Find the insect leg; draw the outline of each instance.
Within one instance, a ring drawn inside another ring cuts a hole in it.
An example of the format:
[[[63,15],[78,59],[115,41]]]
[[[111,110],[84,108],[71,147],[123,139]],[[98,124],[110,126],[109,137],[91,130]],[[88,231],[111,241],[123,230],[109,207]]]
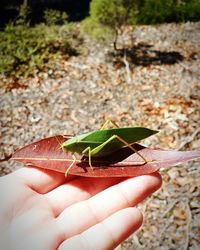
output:
[[[127,146],[143,160],[145,164],[149,162],[134,148],[131,144],[130,144],[122,138],[120,136],[116,135],[114,135],[115,137],[116,138]]]
[[[88,150],[88,154],[89,164],[90,167],[93,171],[93,168],[91,162],[91,149],[92,148],[88,147],[82,151],[82,154],[85,154]]]
[[[145,164],[148,162],[135,148],[122,138],[117,135],[114,135],[112,136],[106,141],[97,147],[92,150],[92,154],[94,155],[101,151],[103,148],[104,147],[111,141],[115,139],[117,139],[123,143],[123,144],[127,146],[135,153],[143,160]]]
[[[69,167],[67,169],[65,173],[65,176],[66,178],[70,170],[73,166],[76,161],[76,159],[75,155],[72,155],[73,160]]]
[[[110,123],[112,123],[113,126],[119,128],[119,126],[112,120],[108,119],[108,121],[107,119],[101,127],[100,130],[104,130],[106,126]]]
[[[74,137],[73,135],[63,135],[63,138],[70,139]]]

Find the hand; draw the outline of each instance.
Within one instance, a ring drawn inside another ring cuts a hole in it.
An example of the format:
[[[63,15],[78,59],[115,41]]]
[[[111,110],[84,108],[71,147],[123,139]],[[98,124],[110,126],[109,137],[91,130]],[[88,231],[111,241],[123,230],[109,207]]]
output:
[[[81,177],[67,181],[64,174],[32,167],[24,167],[6,176],[0,178],[0,249],[12,250],[15,249],[25,250],[29,249],[46,250],[82,249],[86,250],[101,249],[113,249],[141,226],[142,222],[142,214],[135,206],[156,190],[161,186],[161,178],[158,173],[132,178],[85,178]]]

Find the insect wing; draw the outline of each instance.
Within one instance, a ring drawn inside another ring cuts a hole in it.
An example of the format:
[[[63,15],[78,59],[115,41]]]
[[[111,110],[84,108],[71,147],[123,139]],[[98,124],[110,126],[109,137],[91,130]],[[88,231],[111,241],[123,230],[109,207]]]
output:
[[[90,133],[81,140],[90,143],[96,143],[100,145],[109,139],[114,135],[116,135],[122,138],[126,141],[131,144],[137,142],[150,136],[157,133],[158,131],[153,130],[143,127],[128,127],[124,128],[118,128],[114,129],[102,130],[94,131]],[[117,138],[110,143],[114,143],[118,142]]]
[[[127,143],[132,144],[136,142],[146,138],[158,132],[159,131],[152,130],[147,128],[139,127],[129,127],[127,128],[122,128],[114,129],[102,130],[94,131],[89,134],[82,139],[82,143],[86,143],[91,149],[96,149],[94,150],[95,154],[94,153],[93,157],[98,157],[108,155],[118,150],[124,146],[126,145],[118,139],[114,139],[108,143],[106,145],[106,141],[107,141],[114,135],[116,135],[124,139]]]

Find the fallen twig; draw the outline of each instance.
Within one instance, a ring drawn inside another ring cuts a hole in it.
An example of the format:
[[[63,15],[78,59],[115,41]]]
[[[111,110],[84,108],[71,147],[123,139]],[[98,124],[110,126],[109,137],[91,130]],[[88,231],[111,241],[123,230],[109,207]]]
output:
[[[0,159],[0,162],[8,161],[12,156],[12,154],[8,155],[7,154],[4,158]]]
[[[126,58],[126,50],[124,53],[123,61],[125,65],[127,75],[126,80],[127,78],[127,83],[130,84],[131,84],[132,80],[131,74],[130,67],[129,63]]]
[[[186,208],[187,218],[186,232],[185,243],[183,249],[186,250],[188,249],[189,243],[189,239],[190,225],[192,218],[191,212],[189,204],[189,200],[188,198],[186,203],[185,201]]]
[[[195,130],[192,135],[187,138],[186,139],[186,140],[182,142],[178,149],[179,150],[183,149],[184,147],[192,141],[193,141],[196,136],[200,131],[200,128],[199,128]]]
[[[162,218],[166,217],[168,213],[172,210],[177,203],[180,202],[180,198],[177,198],[177,199],[172,202],[171,202],[170,206],[166,209],[162,216]]]

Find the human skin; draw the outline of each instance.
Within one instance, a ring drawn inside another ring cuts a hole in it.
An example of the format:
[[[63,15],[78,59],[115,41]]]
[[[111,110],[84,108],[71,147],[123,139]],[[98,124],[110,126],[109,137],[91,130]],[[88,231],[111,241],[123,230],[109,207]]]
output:
[[[34,167],[24,167],[6,176],[0,178],[0,249],[4,250],[28,250],[57,250],[71,249],[92,250],[113,249],[134,232],[141,226],[143,219],[142,214],[136,206],[155,191],[160,188],[162,182],[159,173],[131,178],[88,178],[82,177],[66,179],[62,173],[41,169]]]

